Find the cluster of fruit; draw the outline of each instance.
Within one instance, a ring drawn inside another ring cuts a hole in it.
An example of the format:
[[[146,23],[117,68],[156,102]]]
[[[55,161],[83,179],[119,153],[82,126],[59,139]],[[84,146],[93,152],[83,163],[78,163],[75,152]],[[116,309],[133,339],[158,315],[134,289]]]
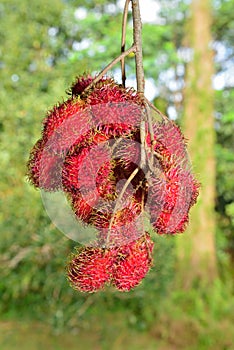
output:
[[[176,124],[165,118],[153,123],[150,128],[146,122],[143,141],[141,128],[142,122],[145,118],[145,103],[141,96],[132,89],[127,89],[116,83],[112,78],[104,77],[94,84],[92,76],[86,75],[77,78],[71,89],[69,98],[49,111],[44,121],[41,139],[37,142],[31,152],[28,164],[28,178],[33,185],[46,191],[62,191],[66,194],[76,218],[85,224],[94,226],[98,231],[95,242],[90,246],[80,248],[76,255],[72,256],[67,268],[68,278],[75,289],[92,292],[102,288],[107,281],[120,290],[129,290],[138,284],[144,278],[152,263],[153,242],[148,234],[144,230],[142,222],[145,210],[149,213],[151,223],[158,234],[173,234],[185,231],[189,210],[196,200],[199,186],[191,171],[183,135]],[[145,162],[142,166],[143,153]]]

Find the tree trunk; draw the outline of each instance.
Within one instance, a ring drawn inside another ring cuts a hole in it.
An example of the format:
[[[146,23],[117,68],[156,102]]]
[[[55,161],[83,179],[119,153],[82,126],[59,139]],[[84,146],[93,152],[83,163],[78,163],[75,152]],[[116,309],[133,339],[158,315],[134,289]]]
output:
[[[201,189],[197,204],[192,208],[190,218],[190,224],[185,234],[178,237],[177,245],[178,249],[178,275],[180,283],[185,287],[190,287],[194,282],[198,281],[205,284],[210,282],[215,278],[217,273],[216,264],[215,239],[215,215],[214,211],[215,193],[215,158],[214,153],[215,137],[213,111],[213,101],[212,78],[214,69],[211,45],[211,8],[209,0],[193,0],[191,6],[191,17],[188,23],[188,41],[193,53],[193,58],[187,67],[185,93],[185,104],[183,124],[186,138],[188,138],[188,147],[193,163],[193,168],[201,184]]]

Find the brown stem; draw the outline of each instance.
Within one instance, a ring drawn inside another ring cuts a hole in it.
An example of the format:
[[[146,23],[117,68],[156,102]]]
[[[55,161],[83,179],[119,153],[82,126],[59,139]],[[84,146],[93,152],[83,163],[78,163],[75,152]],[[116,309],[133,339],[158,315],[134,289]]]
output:
[[[132,5],[133,27],[133,31],[134,43],[136,47],[135,57],[136,67],[137,90],[140,94],[144,95],[145,80],[144,79],[143,59],[142,46],[142,25],[141,21],[140,12],[139,1],[137,0],[132,0]]]
[[[125,52],[126,37],[127,19],[128,11],[130,0],[126,0],[123,14],[122,27],[122,31],[121,48],[121,53]],[[125,88],[126,77],[125,62],[125,57],[121,59],[121,65],[122,79],[122,83]]]
[[[133,33],[134,43],[136,47],[135,57],[136,71],[137,89],[138,93],[144,96],[144,90],[145,84],[143,64],[142,41],[142,25],[141,21],[140,12],[139,1],[137,0],[132,0],[132,5],[133,27]],[[146,164],[145,143],[145,130],[146,128],[145,123],[145,119],[148,119],[144,117],[143,116],[140,127],[141,147],[141,162],[140,166],[144,169]]]
[[[131,182],[137,174],[139,172],[139,168],[136,168],[131,174],[124,185],[116,201],[116,202],[111,218],[108,230],[107,240],[106,241],[106,245],[108,248],[110,236],[112,227],[115,219],[115,215],[118,209],[121,202],[122,198],[125,193],[127,188]]]
[[[163,117],[161,118],[165,121],[168,121],[168,119],[159,109],[146,98],[145,99],[145,100],[149,106],[150,107],[161,117]]]
[[[145,143],[146,135],[146,127],[145,120],[143,119],[140,124],[140,131],[141,147],[141,157],[140,166],[143,170],[145,168],[146,162],[146,154],[145,150],[146,142]]]
[[[91,84],[86,87],[82,93],[83,94],[91,88],[107,73],[113,66],[119,62],[125,57],[131,53],[136,51],[136,46],[134,45],[133,44],[130,48],[117,57],[101,71],[97,76],[92,82]]]

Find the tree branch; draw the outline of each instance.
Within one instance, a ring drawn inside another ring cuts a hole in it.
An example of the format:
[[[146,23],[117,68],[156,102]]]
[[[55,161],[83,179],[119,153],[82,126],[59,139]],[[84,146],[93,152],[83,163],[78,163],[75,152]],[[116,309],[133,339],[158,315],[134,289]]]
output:
[[[121,53],[125,52],[126,37],[127,19],[128,11],[130,0],[126,0],[123,15],[122,26],[122,30],[121,47]],[[123,86],[125,87],[126,78],[125,61],[125,57],[121,59],[121,64],[122,82]]]
[[[86,92],[96,84],[111,68],[116,64],[121,61],[121,60],[132,52],[135,52],[136,50],[136,46],[134,45],[133,44],[130,48],[117,57],[101,71],[97,76],[92,82],[92,83],[87,86],[82,93],[83,94]]]
[[[141,21],[140,12],[139,1],[137,0],[132,0],[132,4],[133,26],[133,31],[134,43],[136,47],[135,57],[136,65],[137,90],[140,94],[144,95],[145,80],[144,79],[143,59],[142,48],[142,25]]]

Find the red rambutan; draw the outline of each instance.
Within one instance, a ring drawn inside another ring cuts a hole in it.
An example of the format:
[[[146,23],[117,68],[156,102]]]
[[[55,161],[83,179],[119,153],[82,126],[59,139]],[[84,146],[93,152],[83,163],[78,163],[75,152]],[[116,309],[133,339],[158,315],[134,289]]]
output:
[[[163,123],[154,126],[155,134],[155,144],[154,149],[156,153],[157,163],[159,174],[158,178],[154,175],[151,181],[153,186],[150,191],[148,206],[150,211],[152,224],[159,234],[168,233],[173,234],[184,231],[188,222],[188,213],[190,208],[196,201],[199,186],[195,180],[190,170],[190,164],[187,155],[184,139],[178,127],[173,122]],[[149,144],[149,135],[147,139]]]
[[[137,240],[138,238],[142,236],[143,228],[142,221],[142,217],[138,217],[138,218],[131,221],[126,222],[126,224],[117,226],[117,225],[111,227],[99,229],[98,236],[97,234],[98,242],[99,246],[105,247],[108,249],[112,249],[120,247],[130,243]]]
[[[68,94],[70,94],[70,90],[73,97],[76,96],[81,95],[81,94],[85,89],[86,88],[92,83],[94,79],[91,75],[87,74],[88,75],[84,74],[85,75],[78,76],[75,81],[72,85]]]
[[[41,139],[36,142],[36,143],[31,151],[29,160],[27,166],[28,167],[27,176],[31,184],[32,184],[37,188],[41,188],[47,191],[55,191],[61,188],[61,179],[63,159],[62,155],[55,154],[50,150],[45,147],[45,141]]]
[[[93,209],[97,203],[98,199],[95,195],[95,193],[90,193],[82,194],[78,192],[77,193],[72,195],[70,199],[70,196],[67,197],[71,200],[72,209],[77,218],[81,220],[83,222],[87,224],[92,224],[93,219],[92,218]]]
[[[114,257],[112,251],[94,247],[86,247],[80,249],[76,255],[73,254],[69,263],[67,267],[67,276],[70,283],[73,288],[79,291],[84,292],[94,292],[103,288],[106,282],[108,282],[110,278],[110,272]]]
[[[152,252],[154,244],[150,237],[150,235],[146,233],[146,234],[136,240],[118,248],[114,263],[112,267],[112,277],[111,282],[118,290],[123,291],[128,291],[137,286],[145,276],[149,270],[152,264]]]

